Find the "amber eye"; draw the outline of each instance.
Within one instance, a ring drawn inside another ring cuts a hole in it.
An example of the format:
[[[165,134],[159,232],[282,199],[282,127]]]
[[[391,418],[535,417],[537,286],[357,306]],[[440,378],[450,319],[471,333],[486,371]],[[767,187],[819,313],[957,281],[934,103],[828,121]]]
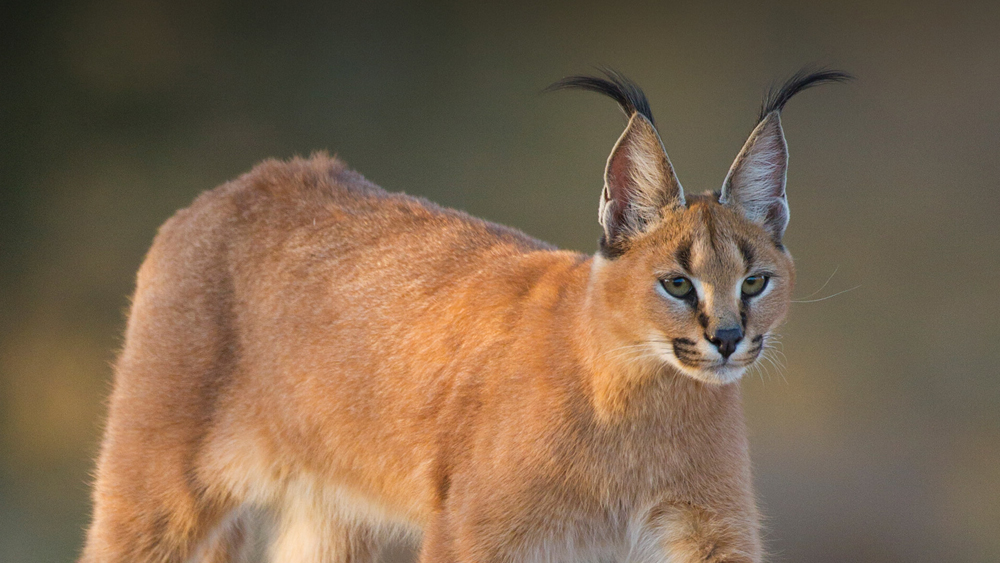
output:
[[[742,295],[745,297],[751,297],[756,296],[763,292],[767,285],[769,280],[769,276],[763,275],[748,276],[743,282],[741,289]]]
[[[689,297],[692,293],[694,288],[692,283],[688,278],[679,276],[661,280],[661,282],[665,290],[672,296],[681,299]]]

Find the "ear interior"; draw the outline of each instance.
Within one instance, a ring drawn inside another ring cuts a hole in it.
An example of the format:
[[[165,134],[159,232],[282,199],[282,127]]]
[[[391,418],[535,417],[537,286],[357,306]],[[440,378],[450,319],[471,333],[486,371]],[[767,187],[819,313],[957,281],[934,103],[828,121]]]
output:
[[[785,190],[788,153],[778,111],[769,114],[757,125],[732,165],[724,182],[720,202],[738,209],[750,220],[761,225],[772,235],[776,242],[780,242],[789,219],[789,211]]]
[[[605,231],[605,241],[610,245],[620,245],[629,238],[645,231],[662,218],[664,208],[684,205],[683,191],[654,126],[646,117],[639,113],[635,113],[609,156],[605,173],[605,183],[600,204],[599,219]]]

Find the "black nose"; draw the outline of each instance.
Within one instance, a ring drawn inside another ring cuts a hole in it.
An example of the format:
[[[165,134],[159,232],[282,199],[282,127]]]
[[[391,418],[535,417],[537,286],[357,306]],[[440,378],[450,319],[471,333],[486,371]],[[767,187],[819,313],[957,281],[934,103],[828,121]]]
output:
[[[729,329],[717,330],[713,336],[707,339],[716,346],[722,356],[727,359],[735,350],[738,344],[743,338],[743,333],[741,328],[733,328]]]

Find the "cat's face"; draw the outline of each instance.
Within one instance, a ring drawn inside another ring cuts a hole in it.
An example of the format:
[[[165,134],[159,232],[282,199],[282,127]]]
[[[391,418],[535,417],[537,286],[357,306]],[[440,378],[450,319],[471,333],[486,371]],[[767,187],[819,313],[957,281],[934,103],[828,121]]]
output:
[[[787,309],[794,276],[791,259],[780,242],[789,218],[785,187],[787,151],[778,113],[773,111],[758,124],[732,166],[719,193],[686,197],[651,120],[636,112],[608,159],[600,212],[604,233],[598,279],[604,286],[601,291],[605,309],[619,326],[614,329],[620,347],[631,346],[649,362],[649,354],[693,377],[714,384],[734,381],[761,356],[771,330],[782,320]]]
[[[637,85],[615,71],[605,71],[606,78],[576,75],[555,83],[552,88],[577,88],[598,92],[616,100],[630,119],[608,158],[598,216],[605,233],[592,272],[589,300],[598,313],[591,318],[604,336],[596,361],[618,364],[599,368],[623,374],[636,364],[668,364],[697,379],[713,383],[733,382],[761,356],[772,330],[785,317],[794,281],[793,264],[781,241],[790,216],[785,190],[788,154],[779,114],[787,101],[798,92],[817,84],[846,81],[850,75],[832,70],[799,72],[765,98],[756,126],[730,168],[719,192],[690,197],[686,196],[659,137],[646,96]]]
[[[769,233],[740,214],[717,201],[718,195],[689,197],[685,207],[667,213],[653,230],[633,240],[628,250],[615,259],[602,263],[603,298],[609,310],[614,310],[618,346],[632,345],[633,354],[622,356],[663,362],[698,380],[719,384],[735,381],[759,358],[773,329],[784,319],[794,281],[794,271],[790,255],[775,243]]]

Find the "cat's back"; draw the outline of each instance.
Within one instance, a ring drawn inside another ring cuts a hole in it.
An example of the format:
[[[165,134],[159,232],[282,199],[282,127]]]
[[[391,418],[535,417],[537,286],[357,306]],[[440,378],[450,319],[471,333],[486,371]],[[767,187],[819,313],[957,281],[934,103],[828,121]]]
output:
[[[287,161],[267,160],[237,179],[204,193],[189,207],[180,211],[161,228],[157,243],[170,241],[184,245],[197,245],[213,239],[230,253],[235,266],[256,267],[273,260],[311,262],[318,260],[334,265],[347,261],[364,262],[353,265],[377,267],[380,263],[401,261],[410,269],[426,264],[462,263],[472,267],[471,259],[487,254],[496,257],[554,248],[517,230],[476,218],[462,212],[440,206],[422,198],[387,191],[370,182],[336,158],[320,153],[307,158],[295,158]]]
[[[335,158],[319,153],[307,159],[268,160],[236,179],[200,195],[190,206],[177,212],[161,228],[139,273],[130,322],[131,330],[163,332],[162,318],[169,317],[181,340],[186,340],[191,318],[222,334],[213,341],[229,340],[256,330],[285,333],[296,318],[303,327],[336,319],[364,319],[364,332],[379,330],[373,319],[399,320],[408,314],[427,313],[435,304],[475,294],[479,302],[507,303],[511,298],[502,284],[491,283],[505,276],[521,278],[525,256],[547,257],[554,248],[517,230],[436,205],[424,199],[383,190]]]
[[[200,435],[193,420],[209,420],[225,401],[251,397],[256,384],[273,391],[277,374],[372,373],[376,357],[385,365],[408,349],[399,345],[408,330],[424,342],[453,324],[456,316],[474,315],[477,308],[461,306],[473,298],[480,308],[502,309],[519,289],[496,281],[501,278],[536,279],[517,265],[523,256],[547,257],[549,246],[518,231],[439,206],[422,199],[384,191],[336,159],[317,154],[311,158],[263,162],[247,174],[202,194],[188,207],[177,212],[160,229],[138,275],[123,348],[117,360],[108,429],[109,436],[129,431],[128,420],[144,420],[161,429],[175,429],[178,443],[195,443]],[[340,370],[331,370],[325,362],[336,362]]]

